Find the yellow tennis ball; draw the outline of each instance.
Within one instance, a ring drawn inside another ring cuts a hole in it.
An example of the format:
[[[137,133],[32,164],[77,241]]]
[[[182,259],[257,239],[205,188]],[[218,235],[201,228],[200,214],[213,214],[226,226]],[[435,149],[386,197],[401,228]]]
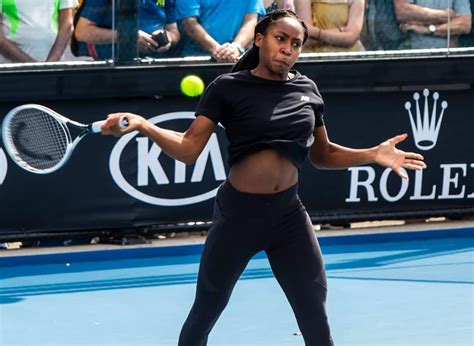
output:
[[[204,90],[204,83],[200,77],[195,75],[189,75],[185,77],[184,77],[181,82],[180,87],[183,94],[189,97],[194,97],[198,96],[202,94]]]

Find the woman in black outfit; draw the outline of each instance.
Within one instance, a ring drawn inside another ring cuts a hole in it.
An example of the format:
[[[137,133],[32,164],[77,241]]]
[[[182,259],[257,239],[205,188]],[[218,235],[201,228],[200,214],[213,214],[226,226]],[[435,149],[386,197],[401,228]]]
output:
[[[292,11],[278,10],[266,15],[255,28],[254,45],[235,66],[233,72],[219,76],[208,86],[197,107],[195,120],[184,133],[163,129],[134,114],[122,113],[110,114],[102,133],[119,135],[136,129],[154,141],[169,155],[188,164],[193,163],[202,151],[218,122],[222,123],[229,139],[229,164],[231,168],[228,178],[219,188],[215,202],[213,220],[202,254],[198,277],[195,301],[180,334],[179,345],[206,345],[209,333],[229,300],[233,287],[249,261],[258,251],[265,251],[275,276],[291,304],[306,345],[322,346],[333,345],[325,308],[327,285],[321,252],[308,215],[297,194],[298,172],[308,153],[312,165],[321,168],[341,169],[356,165],[375,163],[391,168],[404,178],[401,168],[420,169],[425,167],[422,155],[398,150],[395,145],[405,139],[407,135],[399,135],[369,149],[351,149],[330,142],[323,122],[323,100],[314,82],[292,69],[308,36],[306,27]],[[131,120],[128,129],[120,129],[117,125],[119,118],[125,115]]]

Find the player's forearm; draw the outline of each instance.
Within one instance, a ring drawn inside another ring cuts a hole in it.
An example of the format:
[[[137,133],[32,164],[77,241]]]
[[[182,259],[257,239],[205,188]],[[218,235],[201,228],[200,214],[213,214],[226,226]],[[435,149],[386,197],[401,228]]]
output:
[[[6,58],[14,62],[35,62],[36,60],[32,57],[19,48],[16,44],[2,35],[0,35],[0,54]]]
[[[47,57],[46,61],[59,61],[64,53],[65,50],[68,44],[73,32],[73,9],[64,9],[59,12],[58,21],[58,34],[54,43]]]
[[[208,52],[209,52],[211,56],[219,45],[219,43],[211,37],[201,25],[197,22],[196,18],[192,17],[183,20],[182,24],[184,32],[203,49]]]
[[[138,127],[139,132],[151,139],[154,142],[169,156],[177,160],[191,165],[196,159],[199,154],[195,151],[196,147],[188,137],[183,133],[161,128],[147,121],[142,121]]]
[[[315,167],[325,169],[344,169],[349,167],[367,164],[371,164],[375,162],[377,147],[375,147],[364,149],[355,149],[346,147],[333,143],[329,143],[327,149],[322,151],[316,151],[310,155],[310,161]]]
[[[244,21],[238,33],[234,39],[233,42],[238,44],[243,47],[244,47],[248,46],[251,41],[252,41],[253,37],[254,30],[257,23],[257,14],[246,14],[244,18]]]

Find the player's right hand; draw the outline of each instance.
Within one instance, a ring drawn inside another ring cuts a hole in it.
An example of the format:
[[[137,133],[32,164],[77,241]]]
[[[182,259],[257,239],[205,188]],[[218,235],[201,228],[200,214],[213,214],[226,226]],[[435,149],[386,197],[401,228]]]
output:
[[[136,114],[130,113],[113,113],[108,115],[107,118],[102,126],[102,135],[113,135],[119,137],[125,134],[133,131],[140,130],[142,123],[147,120],[141,116]]]

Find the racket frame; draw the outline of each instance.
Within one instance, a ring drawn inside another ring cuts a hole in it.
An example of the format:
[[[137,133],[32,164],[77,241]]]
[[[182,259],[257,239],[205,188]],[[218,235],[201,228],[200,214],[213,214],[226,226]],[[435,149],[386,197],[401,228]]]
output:
[[[98,121],[88,125],[72,120],[62,115],[47,107],[36,104],[26,104],[14,108],[7,113],[2,124],[2,137],[5,149],[14,162],[21,168],[36,174],[49,174],[61,168],[69,159],[74,149],[83,137],[91,133],[96,133],[100,132],[101,127],[104,121]],[[53,166],[45,169],[40,169],[33,167],[23,160],[21,158],[16,148],[7,140],[11,121],[17,113],[27,109],[37,109],[53,117],[61,126],[67,138],[67,143],[64,155],[60,161]],[[82,130],[73,141],[68,126],[71,126],[80,130]]]

